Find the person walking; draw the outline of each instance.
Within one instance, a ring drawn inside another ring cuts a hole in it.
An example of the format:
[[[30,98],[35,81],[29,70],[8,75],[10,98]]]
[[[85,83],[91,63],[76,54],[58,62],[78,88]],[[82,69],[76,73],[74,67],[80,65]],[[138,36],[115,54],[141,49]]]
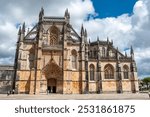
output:
[[[7,90],[7,96],[11,95],[10,94],[9,90],[8,92]]]

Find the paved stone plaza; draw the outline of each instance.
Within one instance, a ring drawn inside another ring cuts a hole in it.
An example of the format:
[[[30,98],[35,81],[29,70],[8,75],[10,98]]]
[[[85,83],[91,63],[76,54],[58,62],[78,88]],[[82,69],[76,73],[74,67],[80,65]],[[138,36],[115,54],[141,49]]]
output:
[[[0,94],[0,100],[17,100],[15,99],[20,100],[40,100],[38,99],[47,100],[148,100],[150,99],[147,93],[139,93],[135,94],[72,94],[68,95],[60,94],[53,94],[45,95],[47,94],[39,95],[18,94],[12,95],[7,96],[6,94]]]

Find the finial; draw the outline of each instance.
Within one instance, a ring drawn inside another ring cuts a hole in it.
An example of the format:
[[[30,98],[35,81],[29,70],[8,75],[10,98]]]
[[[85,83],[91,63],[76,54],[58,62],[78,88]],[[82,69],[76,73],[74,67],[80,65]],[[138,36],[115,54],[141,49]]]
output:
[[[85,28],[85,32],[84,36],[87,37],[87,30]]]
[[[99,39],[99,36],[97,36],[97,42],[99,46],[99,41],[100,43]]]
[[[127,54],[125,50],[125,57],[127,57]]]
[[[131,45],[131,49],[130,53],[133,54],[134,54],[134,52],[132,47]]]
[[[70,14],[68,10],[68,7],[65,12],[65,17],[69,19],[70,18]]]
[[[87,40],[87,32],[85,28],[85,33],[84,34],[85,38],[84,38],[86,45],[88,43]]]
[[[89,46],[91,42],[90,41],[90,37],[89,40]]]
[[[111,40],[112,46],[113,44],[113,40]]]
[[[118,52],[118,48],[117,46],[117,50]]]
[[[44,9],[45,8],[41,7],[41,15],[44,15]]]
[[[84,30],[83,25],[82,23],[81,30],[81,36],[84,36]]]
[[[31,28],[28,28],[27,33],[29,33],[30,29]]]
[[[107,36],[107,44],[109,44],[109,38]]]
[[[99,42],[99,36],[97,36],[97,42]]]
[[[42,6],[41,9],[41,10],[39,14],[39,21],[41,21],[43,16],[44,16],[44,10]]]

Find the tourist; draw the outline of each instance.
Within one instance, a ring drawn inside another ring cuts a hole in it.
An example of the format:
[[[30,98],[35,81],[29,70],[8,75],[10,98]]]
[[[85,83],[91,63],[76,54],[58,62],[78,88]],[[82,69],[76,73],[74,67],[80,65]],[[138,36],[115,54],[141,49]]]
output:
[[[10,94],[9,90],[8,92],[7,90],[7,96],[11,95]]]
[[[15,92],[14,88],[12,91],[12,94],[16,93]]]

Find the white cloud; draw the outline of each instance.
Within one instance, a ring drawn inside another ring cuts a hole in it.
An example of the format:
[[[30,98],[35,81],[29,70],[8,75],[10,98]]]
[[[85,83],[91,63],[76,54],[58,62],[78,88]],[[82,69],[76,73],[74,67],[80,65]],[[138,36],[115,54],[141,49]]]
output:
[[[68,8],[71,15],[71,23],[78,33],[80,33],[80,29],[82,22],[87,30],[89,36],[92,40],[96,40],[98,35],[104,41],[108,37],[114,41],[114,45],[120,47],[118,48],[122,51],[127,47],[133,46],[135,50],[135,57],[138,65],[140,76],[145,75],[150,75],[149,67],[150,65],[149,58],[149,53],[150,49],[149,47],[150,43],[149,39],[150,35],[150,0],[138,0],[134,6],[132,15],[127,14],[123,14],[117,17],[118,18],[112,17],[100,19],[99,18],[93,19],[92,18],[88,21],[84,21],[88,14],[96,14],[94,7],[91,0],[65,0],[45,1],[41,1],[37,2],[37,0],[27,1],[21,1],[17,0],[14,3],[12,0],[4,1],[6,0],[1,0],[0,3],[0,42],[1,40],[0,47],[0,63],[6,63],[10,61],[14,54],[15,46],[14,46],[17,40],[17,31],[15,27],[15,23],[23,23],[25,20],[28,26],[38,21],[38,12],[43,4],[45,11],[45,15],[50,16],[63,16],[66,8]],[[143,68],[146,72],[142,72]],[[10,49],[7,47],[13,47]],[[5,51],[5,55],[4,52],[2,52]]]

